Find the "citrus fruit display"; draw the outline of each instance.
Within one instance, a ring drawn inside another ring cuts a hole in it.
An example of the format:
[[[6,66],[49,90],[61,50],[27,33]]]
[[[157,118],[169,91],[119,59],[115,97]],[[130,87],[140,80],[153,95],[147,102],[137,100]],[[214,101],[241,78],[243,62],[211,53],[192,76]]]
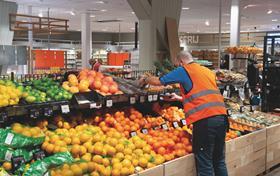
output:
[[[12,131],[16,133],[21,134],[24,136],[28,137],[32,137],[36,138],[39,137],[43,137],[44,135],[44,134],[39,127],[31,127],[23,125],[19,123],[15,123],[11,125],[11,127]]]
[[[12,81],[7,81],[9,80],[3,81],[5,80],[0,80],[0,107],[5,107],[11,105],[15,105],[19,103],[19,101],[23,94],[22,93],[22,86],[17,87]]]

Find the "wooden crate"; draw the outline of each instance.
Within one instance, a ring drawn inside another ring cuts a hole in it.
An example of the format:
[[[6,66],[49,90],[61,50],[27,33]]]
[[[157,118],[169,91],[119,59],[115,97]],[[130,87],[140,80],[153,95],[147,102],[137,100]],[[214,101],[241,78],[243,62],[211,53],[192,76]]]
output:
[[[232,176],[249,176],[247,175],[254,176],[262,173],[265,171],[266,145],[266,129],[262,129],[244,136],[226,142],[226,161],[229,175]]]
[[[267,128],[267,148],[266,165],[266,170],[268,170],[280,163],[280,128],[280,124],[278,124]]]
[[[150,169],[145,170],[137,174],[137,176],[164,176],[164,174],[163,165],[159,165],[159,166],[154,167]]]
[[[164,166],[164,176],[195,176],[196,174],[195,163],[194,159],[194,155],[193,154],[189,154],[189,155],[183,157],[167,162],[163,164]]]

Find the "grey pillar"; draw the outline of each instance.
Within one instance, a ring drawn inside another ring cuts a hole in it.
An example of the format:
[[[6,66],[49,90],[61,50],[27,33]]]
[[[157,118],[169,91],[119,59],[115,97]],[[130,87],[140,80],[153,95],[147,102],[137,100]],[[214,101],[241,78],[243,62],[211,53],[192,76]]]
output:
[[[240,42],[240,6],[239,1],[241,0],[231,0],[231,13],[230,36],[230,46],[239,46]]]
[[[81,34],[82,52],[82,68],[85,68],[89,66],[88,62],[91,57],[92,49],[92,34],[91,27],[90,14],[88,13],[82,13],[81,16]]]

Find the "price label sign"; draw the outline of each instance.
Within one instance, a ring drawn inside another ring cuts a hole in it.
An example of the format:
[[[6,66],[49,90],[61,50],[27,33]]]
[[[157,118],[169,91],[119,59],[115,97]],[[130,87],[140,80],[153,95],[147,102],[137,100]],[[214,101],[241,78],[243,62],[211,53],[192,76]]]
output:
[[[44,156],[46,156],[44,152],[40,150],[41,151],[38,151],[34,153],[33,154],[33,159],[36,160],[42,160],[42,159],[46,157]]]
[[[172,124],[174,128],[179,128],[179,126],[178,122],[173,122]]]
[[[130,97],[130,104],[135,104],[136,102],[136,98],[134,97]]]
[[[230,116],[232,115],[232,111],[229,109],[227,109],[227,113],[229,117]]]
[[[153,95],[148,95],[148,101],[151,102],[153,101]]]
[[[154,130],[157,130],[161,128],[158,126],[153,127]]]
[[[70,111],[69,105],[61,105],[61,112],[64,114],[68,114]]]
[[[137,133],[135,131],[131,131],[133,132],[130,132],[130,136],[133,137],[133,136],[137,136]]]
[[[224,90],[223,93],[223,97],[228,98],[229,98],[230,92],[229,90]]]
[[[0,115],[0,123],[3,123],[7,121],[8,117],[8,116],[7,112],[1,112]]]
[[[183,120],[180,120],[183,126],[186,126],[187,124],[186,120],[185,119],[181,119]]]
[[[240,113],[243,113],[245,108],[244,106],[240,106]]]
[[[25,160],[23,156],[16,156],[11,158],[12,163],[12,167],[14,170],[18,169],[21,165],[25,163]]]
[[[226,85],[225,89],[228,90],[230,90],[230,85]]]
[[[142,128],[144,129],[141,129],[141,133],[146,134],[148,134],[148,130],[146,128]]]
[[[44,116],[49,117],[53,115],[53,109],[48,107],[47,107],[45,108],[44,109]]]
[[[165,123],[161,125],[162,129],[167,130],[168,130],[168,128],[167,123],[166,125]]]
[[[39,117],[40,115],[40,111],[37,109],[31,109],[29,112],[31,118],[35,119]]]
[[[113,105],[113,100],[107,100],[106,103],[106,107],[112,107]]]
[[[144,103],[145,101],[145,96],[140,96],[140,103]]]
[[[153,95],[153,101],[157,101],[158,99],[158,95]]]

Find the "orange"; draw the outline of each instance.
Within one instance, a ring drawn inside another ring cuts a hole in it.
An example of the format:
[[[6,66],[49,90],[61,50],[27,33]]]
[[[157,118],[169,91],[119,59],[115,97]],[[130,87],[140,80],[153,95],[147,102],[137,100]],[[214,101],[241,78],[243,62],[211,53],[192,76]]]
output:
[[[10,171],[12,168],[12,164],[9,162],[4,162],[2,166],[6,171]]]
[[[60,147],[59,153],[60,152],[67,152],[68,151],[67,147]]]
[[[79,138],[77,137],[73,137],[71,143],[73,145],[78,144],[79,145],[81,143]]]
[[[124,167],[122,168],[121,169],[121,176],[125,176],[129,175],[129,171],[130,172],[128,168]]]
[[[148,163],[148,161],[145,157],[141,157],[139,160],[139,164],[142,168],[146,168]]]
[[[155,164],[149,162],[147,165],[147,168],[150,168],[155,167]]]
[[[90,160],[91,162],[91,154],[89,153],[84,154],[81,158],[82,159],[89,162]]]
[[[113,169],[112,172],[112,176],[120,176],[121,174],[120,169]]]
[[[74,93],[78,93],[79,92],[79,88],[75,86],[70,87],[70,90],[69,91],[74,94]]]
[[[133,151],[131,151],[133,150],[129,148],[125,148],[123,152],[124,152],[125,155],[131,155]]]
[[[74,175],[82,175],[83,173],[82,169],[76,164],[74,164],[70,166],[70,168]]]
[[[48,154],[53,153],[55,146],[52,144],[48,144],[46,147],[47,154],[48,153],[50,153]]]
[[[135,170],[136,169],[132,166],[130,166],[129,169],[129,174],[134,174]]]
[[[125,167],[129,168],[131,165],[131,161],[127,159],[124,159],[122,162],[122,166]]]
[[[110,146],[107,148],[107,154],[111,156],[115,155],[116,151],[117,152],[115,148]]]
[[[95,163],[93,162],[88,162],[88,171],[91,172],[95,170]]]
[[[92,159],[92,161],[98,163],[98,164],[102,164],[103,163],[103,159],[102,156],[98,155],[94,155]]]
[[[109,166],[110,164],[110,160],[107,158],[103,158],[102,163],[105,167]]]
[[[83,155],[87,153],[87,151],[86,147],[82,146],[80,146],[80,155]]]
[[[95,171],[91,173],[90,176],[100,176],[98,172],[96,171]]]
[[[118,143],[115,147],[118,153],[119,152],[123,152],[125,148],[124,145],[119,143],[119,145]]]
[[[124,157],[124,154],[119,152],[120,153],[117,153],[115,157],[119,159],[120,160],[124,159],[125,155]]]
[[[132,161],[132,165],[135,167],[139,165],[137,164],[139,163],[137,159],[133,159]]]
[[[73,145],[71,149],[71,153],[75,156],[78,156],[80,153],[80,146],[76,144],[74,145]]]
[[[88,171],[88,164],[86,162],[82,162],[78,164],[80,165],[79,166],[80,168],[83,172],[84,173]]]
[[[113,169],[115,169],[119,170],[123,167],[121,163],[116,163],[114,164],[113,165]]]

